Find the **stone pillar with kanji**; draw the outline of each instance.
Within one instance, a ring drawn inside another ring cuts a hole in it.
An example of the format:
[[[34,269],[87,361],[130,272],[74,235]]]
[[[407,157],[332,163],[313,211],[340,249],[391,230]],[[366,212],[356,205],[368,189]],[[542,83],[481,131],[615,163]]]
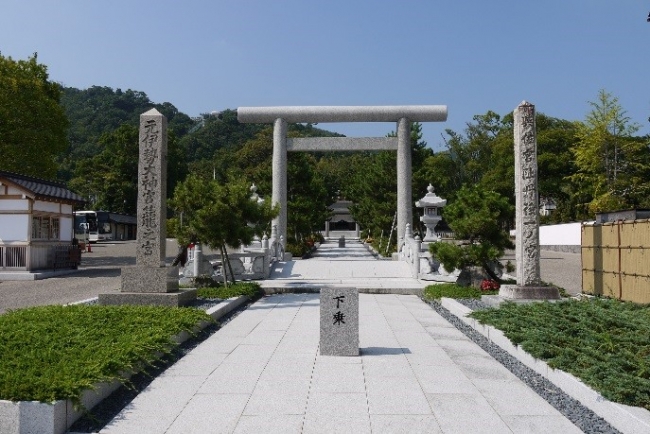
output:
[[[517,285],[502,285],[499,295],[505,298],[522,299],[556,299],[560,297],[557,288],[542,285],[540,275],[539,216],[537,147],[536,132],[535,106],[524,100],[514,111],[514,142],[515,172],[516,231],[515,248],[516,253]]]
[[[146,304],[178,306],[195,297],[195,294],[187,291],[179,291],[178,276],[178,268],[166,265],[166,219],[167,119],[154,108],[140,116],[139,151],[138,178],[136,266],[132,267],[123,267],[121,275],[121,294],[100,294],[100,304]]]

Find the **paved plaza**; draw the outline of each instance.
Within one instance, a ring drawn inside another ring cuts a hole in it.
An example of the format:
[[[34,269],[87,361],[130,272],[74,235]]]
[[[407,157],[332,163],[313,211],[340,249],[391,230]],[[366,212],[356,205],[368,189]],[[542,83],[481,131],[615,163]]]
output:
[[[320,245],[314,256],[308,260],[300,260],[281,262],[274,267],[269,280],[263,282],[262,287],[266,289],[275,288],[319,288],[325,285],[379,290],[400,290],[408,292],[419,292],[430,283],[412,278],[409,265],[405,261],[377,260],[358,239],[346,239],[344,247],[339,247],[339,240],[334,238]]]
[[[581,431],[523,383],[416,296],[360,294],[360,357],[328,357],[319,355],[319,294],[283,294],[264,297],[239,315],[160,376],[100,432],[105,433],[184,433],[518,433],[577,433]]]
[[[409,267],[403,262],[377,259],[357,240],[347,239],[343,249],[335,238],[323,243],[311,259],[278,263],[269,280],[261,282],[268,292],[288,292],[265,296],[239,314],[157,378],[99,432],[104,433],[443,433],[569,433],[582,431],[417,296],[413,294],[428,284],[411,277]],[[85,255],[80,273],[33,282],[3,282],[0,287],[2,295],[18,294],[18,305],[0,305],[0,309],[29,305],[77,301],[107,290],[118,291],[120,267],[133,264],[133,242],[94,245],[94,253]],[[320,356],[319,351],[319,295],[314,289],[324,286],[352,287],[368,291],[359,295],[360,357]],[[542,252],[542,274],[546,257],[553,257],[551,264],[575,275],[580,270],[562,253]],[[176,250],[168,241],[168,263]]]
[[[383,294],[359,294],[360,357],[320,356],[319,351],[319,293],[288,293],[265,296],[244,311],[157,378],[102,429],[101,433],[356,433],[569,433],[581,431],[543,399],[415,295]],[[356,240],[347,240],[345,248],[340,248],[336,239],[321,245],[313,259],[283,262],[275,268],[272,278],[262,283],[265,288],[310,288],[320,285],[363,288],[422,288],[425,284],[410,277],[408,265],[395,261],[377,260]]]

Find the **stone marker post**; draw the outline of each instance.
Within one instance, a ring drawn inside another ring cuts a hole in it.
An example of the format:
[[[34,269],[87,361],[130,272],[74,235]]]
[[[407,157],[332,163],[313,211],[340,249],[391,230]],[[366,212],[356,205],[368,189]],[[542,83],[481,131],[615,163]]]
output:
[[[359,356],[359,294],[357,289],[349,288],[322,288],[320,294],[320,355],[325,356]]]
[[[101,304],[136,304],[179,305],[195,297],[195,293],[188,291],[178,291],[178,268],[165,266],[166,250],[166,184],[167,154],[167,122],[165,117],[154,108],[140,116],[138,184],[136,267],[123,267],[121,275],[121,294],[101,294],[99,300]]]
[[[537,148],[536,135],[535,106],[524,101],[514,110],[514,143],[515,165],[516,233],[515,249],[516,253],[517,285],[502,285],[499,295],[506,298],[525,299],[555,299],[559,298],[558,290],[553,287],[541,287],[540,269],[539,224],[538,181]]]

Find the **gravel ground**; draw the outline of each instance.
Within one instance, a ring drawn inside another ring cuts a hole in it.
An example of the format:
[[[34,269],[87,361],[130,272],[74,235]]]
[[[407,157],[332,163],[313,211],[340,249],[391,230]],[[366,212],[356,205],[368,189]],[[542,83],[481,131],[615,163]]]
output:
[[[464,298],[460,299],[455,299],[457,302],[473,310],[473,311],[485,309],[489,308],[489,306],[480,299],[472,298]]]
[[[82,253],[82,260],[79,268],[76,272],[62,276],[33,281],[0,281],[0,315],[10,309],[15,309],[33,306],[73,303],[95,297],[103,293],[120,292],[120,276],[122,267],[135,265],[136,241],[126,241],[124,242],[100,243],[92,244],[92,253]],[[178,251],[176,240],[167,240],[166,250],[167,254],[166,260],[170,265]],[[208,250],[207,254],[213,253]]]
[[[571,295],[582,293],[582,274],[581,253],[558,252],[545,250],[541,250],[540,263],[540,272],[542,281],[554,284],[565,289]],[[509,259],[514,266],[516,264],[515,251],[506,251],[502,261],[504,264]],[[512,272],[511,275],[516,275],[516,272]]]
[[[566,394],[547,379],[540,375],[498,346],[492,343],[481,334],[463,322],[439,304],[435,302],[428,303],[443,317],[504,366],[584,432],[589,434],[602,433],[621,433],[591,410],[584,406],[578,401]]]

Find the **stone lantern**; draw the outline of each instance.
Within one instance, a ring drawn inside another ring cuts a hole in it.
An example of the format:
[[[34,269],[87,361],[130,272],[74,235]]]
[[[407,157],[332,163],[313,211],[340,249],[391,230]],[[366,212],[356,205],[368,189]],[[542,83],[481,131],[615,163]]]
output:
[[[442,219],[441,210],[446,204],[447,200],[437,196],[434,192],[434,188],[430,183],[427,189],[428,192],[425,196],[415,203],[416,207],[420,208],[424,208],[424,212],[420,219],[426,227],[426,234],[422,242],[431,242],[440,241],[434,230],[436,226]]]

